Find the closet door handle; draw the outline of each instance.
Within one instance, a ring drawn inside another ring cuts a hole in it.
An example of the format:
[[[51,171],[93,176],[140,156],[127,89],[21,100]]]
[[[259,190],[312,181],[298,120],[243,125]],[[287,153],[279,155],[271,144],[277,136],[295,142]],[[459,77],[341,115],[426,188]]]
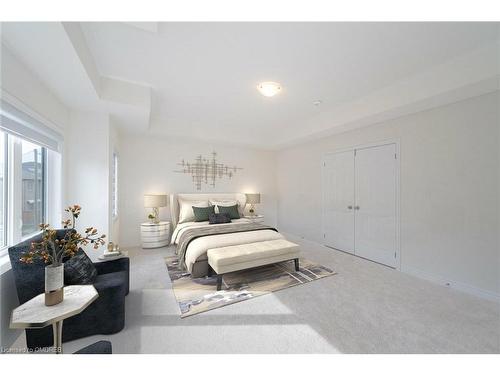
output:
[[[355,210],[359,210],[361,208],[359,206],[355,206],[354,208]]]
[[[350,210],[354,208],[352,207],[354,206],[350,205],[346,207]]]

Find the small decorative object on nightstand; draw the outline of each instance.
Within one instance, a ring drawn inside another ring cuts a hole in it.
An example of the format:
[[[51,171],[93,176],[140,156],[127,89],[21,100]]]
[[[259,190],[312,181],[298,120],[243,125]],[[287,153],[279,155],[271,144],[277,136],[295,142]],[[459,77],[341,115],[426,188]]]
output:
[[[153,224],[157,224],[160,222],[159,211],[159,207],[167,207],[168,197],[166,194],[157,195],[153,194],[145,194],[144,197],[144,208],[152,208],[153,212],[148,215],[148,217]]]
[[[263,223],[264,221],[264,216],[262,215],[255,215],[251,216],[245,216],[243,217],[252,221],[252,222],[259,223]]]
[[[249,210],[250,216],[256,216],[255,209],[254,205],[260,203],[260,193],[246,193],[246,199],[247,199],[246,203],[251,205]]]
[[[157,223],[141,223],[141,230],[142,248],[146,249],[153,248],[163,247],[168,245],[170,240],[170,222],[161,222]]]

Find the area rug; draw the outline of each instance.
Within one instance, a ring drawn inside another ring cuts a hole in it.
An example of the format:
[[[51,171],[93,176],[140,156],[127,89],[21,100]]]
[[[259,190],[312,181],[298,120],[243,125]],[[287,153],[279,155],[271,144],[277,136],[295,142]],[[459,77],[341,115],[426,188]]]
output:
[[[173,255],[165,258],[168,271],[173,287],[173,291],[179,306],[182,318],[215,309],[287,288],[301,285],[315,280],[334,275],[334,271],[324,266],[316,264],[305,259],[300,259],[300,266],[299,271],[295,271],[293,261],[283,262],[257,268],[231,273],[224,276],[221,292],[216,290],[216,276],[199,278],[191,278],[189,273],[184,272],[180,269],[177,257]]]

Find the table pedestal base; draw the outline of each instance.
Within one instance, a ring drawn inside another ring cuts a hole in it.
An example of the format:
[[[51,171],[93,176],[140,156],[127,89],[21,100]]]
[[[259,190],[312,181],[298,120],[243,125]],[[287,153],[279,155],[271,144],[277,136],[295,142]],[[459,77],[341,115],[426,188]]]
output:
[[[62,332],[63,320],[53,323],[53,331],[54,345],[54,349],[56,354],[63,354],[62,345]]]

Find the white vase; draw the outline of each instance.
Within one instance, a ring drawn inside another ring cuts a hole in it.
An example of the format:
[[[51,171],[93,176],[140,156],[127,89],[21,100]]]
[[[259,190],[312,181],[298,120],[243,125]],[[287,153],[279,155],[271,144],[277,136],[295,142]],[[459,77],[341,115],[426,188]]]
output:
[[[45,305],[49,306],[57,304],[63,301],[64,297],[63,287],[64,285],[64,264],[58,266],[50,265],[45,267]]]

